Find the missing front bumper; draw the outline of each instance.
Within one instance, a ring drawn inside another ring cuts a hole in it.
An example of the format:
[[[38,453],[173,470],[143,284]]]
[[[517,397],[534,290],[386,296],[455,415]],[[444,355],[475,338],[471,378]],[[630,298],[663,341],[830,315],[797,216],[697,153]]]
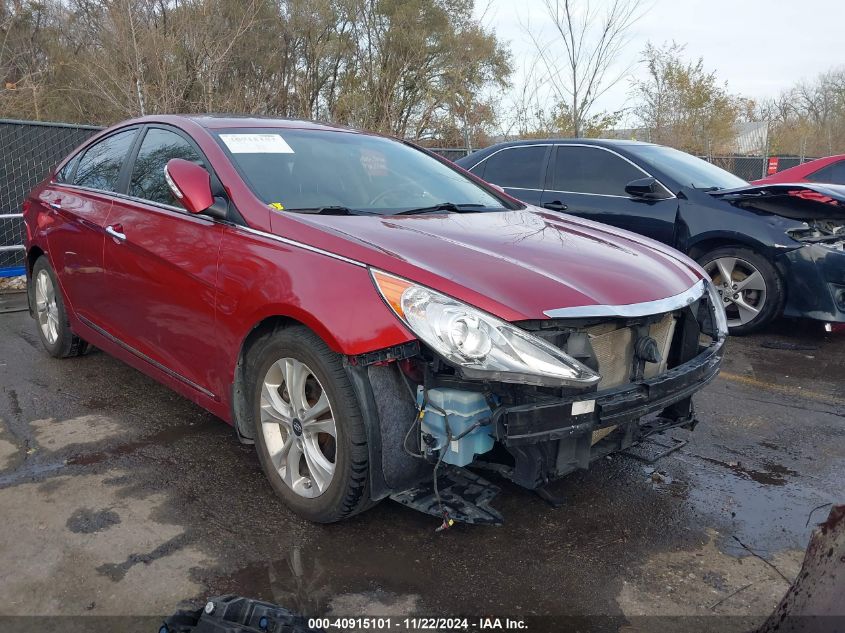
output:
[[[578,469],[587,468],[591,462],[608,454],[626,449],[649,436],[676,427],[692,428],[696,423],[691,395],[716,378],[722,357],[724,338],[689,361],[656,377],[602,392],[532,404],[500,407],[494,415],[496,437],[513,458],[514,466],[505,473],[514,482],[527,488],[534,489]]]

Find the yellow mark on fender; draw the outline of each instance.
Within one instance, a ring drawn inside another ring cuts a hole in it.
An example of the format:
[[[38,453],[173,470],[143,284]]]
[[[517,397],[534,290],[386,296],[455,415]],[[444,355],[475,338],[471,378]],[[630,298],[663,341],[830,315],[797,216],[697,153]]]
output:
[[[786,395],[798,397],[834,405],[845,405],[845,399],[839,398],[835,396],[807,390],[792,386],[771,383],[748,376],[721,371],[719,376],[726,380],[752,387],[764,389]]]

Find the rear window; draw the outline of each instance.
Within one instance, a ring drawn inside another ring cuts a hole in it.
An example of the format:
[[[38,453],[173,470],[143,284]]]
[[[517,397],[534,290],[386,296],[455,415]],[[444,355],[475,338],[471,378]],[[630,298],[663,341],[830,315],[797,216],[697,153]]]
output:
[[[116,191],[121,170],[130,149],[134,141],[137,130],[133,129],[120,132],[97,142],[87,149],[79,161],[74,178],[74,184],[106,191]]]
[[[820,183],[845,184],[845,161],[839,161],[828,165],[814,172],[807,176],[807,180]]]
[[[266,128],[221,130],[217,134],[219,142],[255,194],[266,203],[280,210],[294,211],[339,206],[374,214],[388,214],[444,203],[477,206],[479,210],[502,210],[506,208],[498,198],[462,174],[423,152],[398,141],[371,135],[339,131]]]
[[[55,177],[55,181],[61,183],[70,183],[70,179],[73,173],[73,171],[79,159],[79,154],[77,154],[66,163],[57,173]]]

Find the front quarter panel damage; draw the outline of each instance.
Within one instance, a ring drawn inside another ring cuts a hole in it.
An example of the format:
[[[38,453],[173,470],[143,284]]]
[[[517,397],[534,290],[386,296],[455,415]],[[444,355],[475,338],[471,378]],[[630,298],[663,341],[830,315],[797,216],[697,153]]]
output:
[[[784,312],[784,316],[811,318],[831,322],[845,322],[845,300],[836,298],[845,296],[845,251],[836,249],[820,244],[807,244],[802,247],[782,254],[776,261],[785,279],[788,292]]]

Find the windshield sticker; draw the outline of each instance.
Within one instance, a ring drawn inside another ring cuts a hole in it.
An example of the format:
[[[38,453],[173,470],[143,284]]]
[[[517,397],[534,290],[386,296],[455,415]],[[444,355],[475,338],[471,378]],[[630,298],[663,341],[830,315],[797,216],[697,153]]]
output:
[[[284,206],[280,203],[276,202],[272,202],[267,205],[276,210],[284,210]]]
[[[384,176],[388,174],[386,159],[385,155],[379,151],[367,148],[361,148],[360,161],[363,167],[370,176]]]
[[[260,154],[264,153],[277,154],[293,154],[294,150],[289,145],[279,134],[244,134],[236,133],[234,134],[220,134],[221,139],[233,154],[246,153]]]

